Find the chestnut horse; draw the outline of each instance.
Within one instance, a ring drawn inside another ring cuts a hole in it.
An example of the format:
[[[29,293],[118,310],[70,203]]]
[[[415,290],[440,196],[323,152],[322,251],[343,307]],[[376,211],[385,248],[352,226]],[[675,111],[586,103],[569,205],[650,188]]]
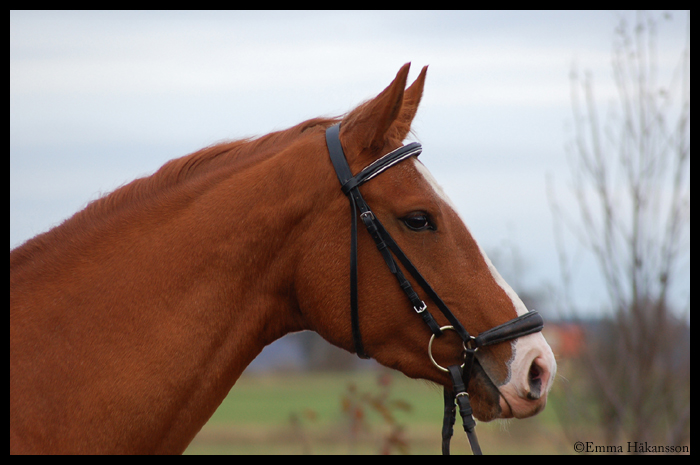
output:
[[[384,91],[339,119],[317,118],[266,136],[215,145],[168,163],[151,176],[136,180],[95,201],[57,227],[10,251],[10,453],[181,453],[219,405],[246,367],[268,344],[292,331],[313,330],[338,347],[354,352],[349,303],[349,264],[350,218],[347,198],[340,190],[325,141],[325,129],[342,121],[340,136],[352,172],[358,172],[384,154],[400,147],[409,130],[423,92],[426,67],[407,90],[408,63]],[[440,186],[414,156],[362,186],[362,194],[389,232],[469,332],[476,335],[528,311],[480,249]],[[367,233],[359,233],[359,312],[364,350],[380,363],[410,376],[448,385],[451,379],[431,363],[427,349],[431,332],[411,308]],[[540,332],[479,350],[468,388],[475,416],[481,420],[531,416],[543,409],[556,368],[552,352]],[[461,342],[451,331],[432,347],[436,359],[443,363],[459,362]],[[440,325],[448,324],[440,314],[435,315]]]

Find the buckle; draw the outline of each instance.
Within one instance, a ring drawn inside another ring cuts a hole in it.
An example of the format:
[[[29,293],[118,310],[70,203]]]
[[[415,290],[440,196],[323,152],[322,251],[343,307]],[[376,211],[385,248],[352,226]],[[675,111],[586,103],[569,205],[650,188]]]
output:
[[[421,304],[420,308],[416,306],[413,307],[415,311],[419,314],[423,313],[427,308],[427,303],[426,305],[424,301],[421,301],[420,305]]]
[[[376,219],[375,218],[372,211],[370,210],[367,211],[360,214],[360,218],[364,221],[367,219],[372,220]]]

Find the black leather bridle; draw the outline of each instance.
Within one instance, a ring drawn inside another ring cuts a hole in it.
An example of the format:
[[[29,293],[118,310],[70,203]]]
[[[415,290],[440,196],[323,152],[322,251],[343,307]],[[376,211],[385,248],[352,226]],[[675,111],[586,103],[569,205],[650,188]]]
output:
[[[359,325],[357,271],[357,217],[358,213],[389,269],[395,276],[414,309],[428,326],[433,334],[429,343],[429,355],[435,366],[450,375],[453,385],[452,389],[445,388],[444,393],[445,406],[442,435],[443,441],[443,454],[449,455],[449,445],[456,416],[456,403],[463,421],[463,426],[474,454],[482,454],[474,429],[476,424],[473,418],[467,389],[476,351],[481,347],[506,341],[541,331],[544,323],[542,317],[534,310],[472,337],[414,266],[376,217],[360,193],[359,186],[385,170],[412,156],[418,156],[422,151],[421,144],[414,142],[401,147],[383,156],[353,176],[344,153],[339,137],[340,123],[326,129],[326,140],[332,162],[341,185],[342,192],[349,198],[351,207],[351,254],[350,287],[352,337],[357,355],[362,358],[369,358],[364,348]],[[434,359],[432,353],[432,341],[448,330],[455,330],[463,342],[464,364],[441,367]],[[410,274],[451,325],[440,327],[428,309],[426,303],[421,299],[394,260],[394,255]]]

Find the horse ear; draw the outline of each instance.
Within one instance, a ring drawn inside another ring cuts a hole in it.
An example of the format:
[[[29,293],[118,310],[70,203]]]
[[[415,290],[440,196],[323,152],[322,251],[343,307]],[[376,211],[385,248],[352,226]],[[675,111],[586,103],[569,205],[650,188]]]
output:
[[[428,66],[424,66],[418,77],[410,87],[405,90],[403,102],[400,112],[392,128],[395,133],[395,137],[401,141],[405,139],[411,128],[411,124],[414,118],[421,100]]]
[[[375,157],[383,150],[389,139],[396,137],[395,131],[391,131],[392,126],[400,115],[404,101],[404,91],[409,70],[411,63],[407,63],[400,69],[392,83],[375,98],[362,104],[349,113],[342,121],[340,136],[348,156],[354,154]],[[400,144],[403,138],[395,142]]]

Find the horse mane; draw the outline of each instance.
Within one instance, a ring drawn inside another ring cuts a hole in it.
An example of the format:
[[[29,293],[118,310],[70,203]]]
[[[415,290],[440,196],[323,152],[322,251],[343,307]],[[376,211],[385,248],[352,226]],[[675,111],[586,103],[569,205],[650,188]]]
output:
[[[307,131],[319,126],[324,129],[340,121],[340,118],[314,118],[284,130],[273,132],[263,136],[247,138],[212,145],[185,156],[174,159],[166,163],[152,175],[136,179],[91,202],[84,208],[58,226],[43,234],[37,236],[11,251],[10,257],[11,267],[20,265],[24,260],[50,248],[44,245],[54,243],[55,238],[71,239],[67,242],[75,243],[75,237],[85,236],[86,225],[96,225],[111,221],[117,215],[147,205],[172,190],[192,188],[201,191],[234,172],[241,172],[249,167],[267,159],[283,150]]]
[[[266,135],[214,144],[188,155],[169,161],[152,175],[137,179],[121,187],[106,196],[92,202],[85,211],[95,214],[104,209],[108,210],[139,202],[157,195],[170,189],[185,185],[189,182],[215,172],[223,171],[227,174],[231,172],[239,172],[272,156],[285,148],[300,137],[304,132],[317,126],[327,127],[340,120],[333,118],[314,118],[287,129],[270,133]]]

